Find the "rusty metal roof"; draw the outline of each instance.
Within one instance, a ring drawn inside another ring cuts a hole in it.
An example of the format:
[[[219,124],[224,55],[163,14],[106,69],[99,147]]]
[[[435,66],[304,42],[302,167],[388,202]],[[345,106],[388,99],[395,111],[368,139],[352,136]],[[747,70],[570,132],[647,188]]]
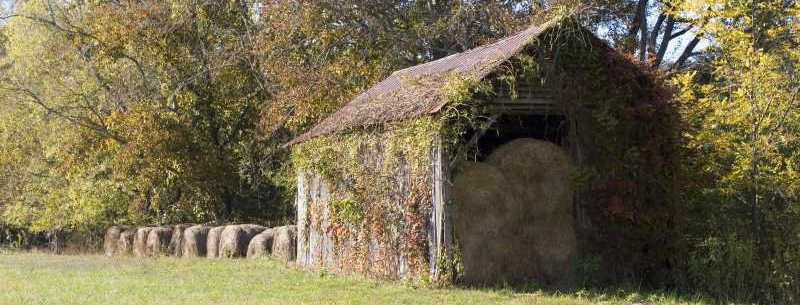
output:
[[[326,134],[340,131],[355,127],[411,118],[439,112],[447,101],[441,95],[440,88],[454,76],[482,79],[524,48],[527,44],[554,24],[556,19],[539,26],[532,26],[514,35],[504,38],[493,43],[416,66],[397,71],[350,102],[338,111],[323,120],[308,131],[289,142],[289,146]]]

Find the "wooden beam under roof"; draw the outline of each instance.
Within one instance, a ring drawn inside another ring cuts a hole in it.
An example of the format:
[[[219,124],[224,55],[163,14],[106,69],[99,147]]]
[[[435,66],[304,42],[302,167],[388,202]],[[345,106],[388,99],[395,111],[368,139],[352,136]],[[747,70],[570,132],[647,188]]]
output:
[[[518,99],[504,98],[496,98],[484,102],[487,107],[487,113],[512,114],[543,115],[564,115],[561,107],[550,99],[544,98],[527,97]]]

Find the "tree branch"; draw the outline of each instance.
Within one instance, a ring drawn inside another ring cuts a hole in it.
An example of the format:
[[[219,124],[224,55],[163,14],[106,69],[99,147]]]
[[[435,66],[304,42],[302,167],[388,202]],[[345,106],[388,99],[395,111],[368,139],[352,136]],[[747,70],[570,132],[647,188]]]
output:
[[[657,20],[650,36],[649,47],[651,54],[656,47],[658,35],[663,24],[667,17],[665,14],[660,14]],[[665,32],[670,29],[669,28],[670,26],[668,22],[666,29],[665,27]],[[671,16],[669,19],[671,20]]]
[[[51,114],[66,120],[71,123],[88,129],[94,131],[107,137],[115,140],[125,145],[128,141],[109,131],[105,125],[99,124],[88,119],[68,114],[50,106],[35,93],[28,89],[16,87],[17,88],[2,88],[7,90],[19,92],[27,96],[32,100],[34,104],[42,108],[49,114]]]
[[[674,39],[679,37],[687,33],[695,26],[692,25],[690,25],[685,28],[681,30],[676,32],[670,36],[670,39]]]
[[[697,54],[693,52],[694,49],[700,41],[700,37],[694,37],[687,46],[684,50],[679,58],[675,63],[672,68],[678,68],[683,66],[688,59],[692,56]]]
[[[654,63],[654,67],[659,67],[662,62],[670,42],[673,38],[672,32],[674,28],[675,23],[675,19],[670,15],[667,19],[667,23],[658,51],[656,55],[656,59]]]
[[[648,0],[639,0],[637,11],[637,15],[639,16],[639,28],[640,40],[639,44],[640,52],[639,56],[640,62],[644,63],[646,61],[647,47],[648,36],[647,13],[647,8]]]

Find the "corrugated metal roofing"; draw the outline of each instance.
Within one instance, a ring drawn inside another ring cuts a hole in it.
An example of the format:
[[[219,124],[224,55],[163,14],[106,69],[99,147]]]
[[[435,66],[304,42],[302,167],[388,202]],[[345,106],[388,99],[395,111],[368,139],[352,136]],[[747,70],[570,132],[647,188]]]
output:
[[[516,34],[493,43],[416,66],[397,71],[387,78],[371,88],[300,136],[288,143],[290,146],[318,136],[355,127],[411,118],[438,112],[447,101],[441,96],[440,88],[454,76],[482,79],[503,63],[518,53],[531,41],[556,22],[551,21],[540,26],[532,26]]]

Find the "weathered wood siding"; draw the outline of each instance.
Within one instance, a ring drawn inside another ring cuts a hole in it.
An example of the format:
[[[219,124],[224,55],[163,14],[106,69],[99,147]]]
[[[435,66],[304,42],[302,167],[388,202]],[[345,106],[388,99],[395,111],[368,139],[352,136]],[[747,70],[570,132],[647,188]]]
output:
[[[430,253],[429,267],[432,278],[438,278],[441,274],[442,270],[438,263],[448,263],[452,261],[453,257],[452,241],[453,237],[453,231],[450,218],[452,214],[450,210],[451,205],[450,180],[450,172],[448,155],[440,141],[435,145],[432,152],[432,202],[433,208],[429,227]]]
[[[296,199],[298,234],[298,250],[297,263],[301,266],[313,269],[324,269],[338,273],[359,273],[386,279],[402,279],[419,276],[409,270],[409,254],[403,244],[403,227],[391,230],[382,238],[377,238],[368,232],[363,232],[343,238],[332,224],[329,204],[337,190],[323,179],[307,171],[299,170],[297,177],[297,194]],[[438,275],[437,261],[440,256],[452,257],[452,230],[448,220],[447,204],[448,172],[445,152],[440,149],[441,145],[436,144],[431,152],[431,162],[427,180],[430,185],[430,193],[420,201],[429,206],[424,209],[430,213],[424,227],[427,245],[424,259],[430,276]],[[402,163],[396,170],[394,176],[388,186],[387,198],[388,205],[381,208],[387,209],[387,215],[405,214],[403,202],[408,199],[408,190],[411,178],[410,165]],[[377,154],[364,151],[365,162],[373,162],[377,166],[381,165],[381,160],[376,160]],[[354,253],[358,247],[367,249],[368,254]],[[353,261],[353,255],[366,259]],[[387,186],[376,185],[376,189]]]

